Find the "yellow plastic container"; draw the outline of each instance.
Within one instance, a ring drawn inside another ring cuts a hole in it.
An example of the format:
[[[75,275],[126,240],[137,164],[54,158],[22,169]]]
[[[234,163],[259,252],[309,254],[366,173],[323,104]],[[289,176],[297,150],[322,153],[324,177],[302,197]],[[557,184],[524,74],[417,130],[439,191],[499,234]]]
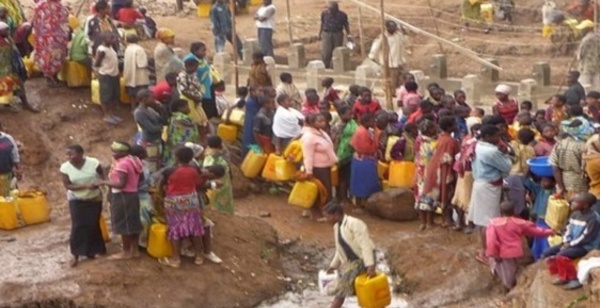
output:
[[[410,188],[414,187],[415,181],[415,176],[416,168],[414,162],[398,161],[394,161],[390,163],[389,171],[389,175],[388,179],[390,187],[401,187]]]
[[[91,72],[88,67],[76,61],[65,61],[62,68],[60,75],[61,79],[66,82],[68,87],[85,87],[90,86],[91,82]]]
[[[99,86],[99,82],[98,79],[93,79],[91,82],[90,87],[91,85],[91,100],[93,104],[100,104]]]
[[[382,179],[382,190],[388,190],[390,188],[389,183],[389,181],[384,179],[383,181]]]
[[[110,242],[111,240],[106,223],[106,222],[103,216],[101,215],[99,220],[99,224],[102,236],[104,241],[106,242]]]
[[[241,165],[241,170],[245,177],[250,178],[254,178],[258,176],[261,172],[267,161],[267,155],[263,153],[256,153],[253,151],[249,151]]]
[[[24,223],[28,225],[36,224],[46,222],[50,220],[50,212],[45,194],[44,192],[33,190],[18,192],[16,195],[17,199],[17,203]]]
[[[167,226],[159,223],[155,223],[150,226],[147,249],[148,254],[153,257],[156,258],[170,257],[172,254],[172,247],[171,243],[167,240]]]
[[[558,199],[551,195],[548,201],[547,213],[545,217],[545,221],[551,229],[558,231],[562,230],[568,220],[570,211],[570,207],[568,201],[564,199]]]
[[[275,177],[277,181],[286,181],[290,180],[294,178],[297,171],[296,168],[295,164],[287,161],[281,157],[279,157],[279,158],[275,163]]]
[[[234,125],[222,123],[218,125],[217,130],[217,134],[222,140],[230,142],[234,142],[237,139],[238,127]]]
[[[491,23],[493,22],[494,14],[494,9],[492,4],[490,3],[482,3],[480,7],[480,15],[484,22]]]
[[[389,169],[389,164],[385,162],[381,161],[378,161],[377,168],[378,175],[379,179],[385,179]]]
[[[23,57],[23,62],[27,71],[29,77],[31,77],[34,73],[35,64],[33,60],[34,59],[32,59],[28,57]]]
[[[363,308],[383,308],[391,304],[391,296],[389,283],[386,274],[380,273],[371,278],[365,274],[360,275],[355,279],[354,284],[359,306]]]
[[[331,182],[333,187],[335,187],[339,185],[339,173],[338,166],[336,165],[331,168]]]
[[[263,4],[263,0],[251,0],[249,1],[251,6],[261,6]]]
[[[15,229],[19,227],[19,220],[17,214],[17,204],[15,199],[11,197],[5,198],[0,196],[0,230],[11,230]]]
[[[261,174],[264,179],[271,181],[278,181],[276,174],[276,162],[283,159],[282,157],[277,155],[273,153],[269,154]]]
[[[243,109],[235,108],[233,108],[229,117],[229,122],[236,125],[241,126],[243,126],[245,113]],[[227,112],[224,112],[222,116],[222,120],[225,121],[227,120]]]
[[[91,97],[92,103],[96,104],[100,104],[100,95],[99,84],[98,79],[93,79],[90,84],[91,88]],[[127,104],[131,104],[131,99],[127,94],[123,77],[121,77],[120,80],[120,99],[121,103]]]
[[[129,104],[131,103],[131,99],[127,93],[125,87],[125,82],[123,77],[121,77],[120,80],[120,102],[124,104]]]
[[[292,205],[298,206],[302,208],[308,209],[312,207],[318,196],[318,189],[316,184],[310,181],[297,181],[293,187],[288,199],[288,203]]]
[[[301,141],[299,139],[293,141],[289,143],[285,150],[284,149],[283,157],[296,163],[297,163],[301,162],[303,158],[302,145]]]
[[[400,138],[396,136],[390,136],[387,141],[384,156],[384,158],[386,162],[390,162],[392,160],[391,155],[391,151],[393,147],[397,142]]]
[[[210,16],[211,4],[212,3],[199,3],[197,6],[197,15],[201,18],[205,18]]]
[[[14,99],[14,94],[12,93],[7,94],[2,96],[0,96],[0,105],[9,105],[13,103]]]

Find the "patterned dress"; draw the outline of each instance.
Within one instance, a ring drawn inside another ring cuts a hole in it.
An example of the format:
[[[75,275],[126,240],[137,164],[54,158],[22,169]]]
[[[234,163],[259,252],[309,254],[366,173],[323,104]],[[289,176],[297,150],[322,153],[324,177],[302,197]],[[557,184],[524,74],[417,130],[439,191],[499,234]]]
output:
[[[426,211],[433,211],[434,209],[433,205],[427,206],[423,203],[418,202],[423,191],[425,184],[425,180],[426,166],[429,164],[437,146],[437,141],[434,139],[420,134],[415,143],[415,149],[416,157],[415,155],[416,169],[416,186],[415,191],[416,209]]]
[[[225,175],[221,179],[223,186],[215,190],[212,190],[209,194],[211,204],[217,208],[221,213],[234,214],[233,188],[231,182],[230,170],[228,161],[224,153],[220,150],[208,149],[202,167],[206,167],[218,165],[225,167]]]
[[[36,34],[36,55],[35,60],[41,71],[48,77],[55,76],[61,69],[63,63],[67,55],[67,45],[69,41],[68,26],[68,20],[69,14],[67,9],[57,0],[47,0],[38,5],[35,10],[35,14],[33,20],[33,27]]]
[[[14,57],[16,50],[13,44],[9,40],[5,39],[0,39],[0,96],[10,95],[20,89],[21,80],[18,73],[16,71],[14,64]]]
[[[175,148],[184,144],[187,142],[197,143],[199,138],[198,128],[187,114],[179,112],[174,112],[170,120],[167,133],[167,139],[164,151],[163,162],[164,166],[173,166],[176,161],[174,154]]]

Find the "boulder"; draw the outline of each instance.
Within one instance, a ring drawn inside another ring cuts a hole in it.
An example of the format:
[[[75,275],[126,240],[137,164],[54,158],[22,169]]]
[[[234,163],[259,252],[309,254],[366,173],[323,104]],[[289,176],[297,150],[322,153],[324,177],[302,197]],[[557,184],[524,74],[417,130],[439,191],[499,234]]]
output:
[[[414,208],[414,198],[413,191],[405,188],[394,188],[373,194],[367,201],[366,206],[367,211],[372,214],[388,220],[399,221],[408,221],[415,220],[418,216],[418,214]]]

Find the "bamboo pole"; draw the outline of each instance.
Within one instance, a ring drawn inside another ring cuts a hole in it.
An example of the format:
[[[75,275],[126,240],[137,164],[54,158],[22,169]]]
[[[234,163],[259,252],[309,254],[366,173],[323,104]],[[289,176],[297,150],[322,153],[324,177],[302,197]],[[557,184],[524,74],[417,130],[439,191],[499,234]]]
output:
[[[232,35],[233,57],[234,66],[235,84],[236,91],[239,87],[239,79],[238,56],[237,40],[236,19],[236,1],[231,1],[231,8],[232,30]]]
[[[359,6],[357,6],[358,10],[358,15],[359,19],[358,23],[359,29],[359,39],[361,58],[364,59],[367,55],[367,54],[364,37],[362,8]]]
[[[452,48],[471,59],[484,65],[495,69],[499,71],[504,70],[499,66],[494,64],[482,58],[475,52],[459,45],[430,33],[420,28],[416,27],[389,14],[384,15],[389,19],[395,21],[403,26],[408,29],[416,33],[421,34],[425,36],[440,42],[441,43]],[[364,3],[358,0],[347,0],[357,5],[376,13],[380,13],[380,10],[370,5]]]
[[[287,25],[288,31],[289,41],[290,47],[292,46],[293,42],[292,23],[291,16],[290,4],[290,0],[286,0]]]
[[[384,0],[380,0],[381,22],[381,40],[383,51],[383,85],[385,96],[386,106],[388,110],[393,110],[392,92],[392,88],[390,76],[389,60],[390,48],[388,40],[386,34],[387,30],[384,9]]]

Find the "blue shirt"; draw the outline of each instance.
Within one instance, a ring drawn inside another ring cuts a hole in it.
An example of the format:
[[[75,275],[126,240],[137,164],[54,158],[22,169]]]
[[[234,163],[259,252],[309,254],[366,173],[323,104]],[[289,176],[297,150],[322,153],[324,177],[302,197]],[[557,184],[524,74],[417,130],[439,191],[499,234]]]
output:
[[[456,125],[457,127],[455,132],[454,133],[454,138],[457,140],[461,141],[464,137],[468,135],[468,128],[467,124],[466,119],[462,118],[456,118]]]
[[[533,205],[533,211],[538,217],[539,220],[545,218],[548,202],[550,196],[555,193],[555,188],[549,190],[544,188],[538,183],[534,182],[531,178],[527,178],[524,182],[525,188],[535,194],[535,199]]]
[[[254,124],[254,119],[260,110],[260,106],[255,98],[249,96],[245,102],[244,124],[242,140],[243,148],[244,153],[246,153],[250,145],[256,144],[256,139],[255,141],[253,132]]]
[[[586,213],[582,213],[581,211],[575,211],[570,217],[569,222],[566,228],[566,231],[563,237],[563,242],[566,243],[573,247],[577,246],[582,247],[589,251],[595,249],[599,248],[600,242],[600,216],[594,210],[590,210]]]
[[[212,31],[214,36],[221,36],[231,34],[232,30],[231,19],[231,13],[228,6],[222,3],[216,2],[212,7],[210,13],[210,17],[212,25],[213,26]]]
[[[483,141],[478,141],[475,150],[475,158],[472,164],[473,174],[474,180],[478,180],[490,182],[495,182],[508,175],[512,166],[512,162],[508,155],[502,153],[497,146]]]
[[[197,77],[200,84],[201,88],[202,95],[204,99],[212,99],[212,83],[211,70],[210,66],[206,60],[198,58],[193,54],[191,53],[184,57],[183,62],[189,59],[196,59],[199,64],[197,71]]]

